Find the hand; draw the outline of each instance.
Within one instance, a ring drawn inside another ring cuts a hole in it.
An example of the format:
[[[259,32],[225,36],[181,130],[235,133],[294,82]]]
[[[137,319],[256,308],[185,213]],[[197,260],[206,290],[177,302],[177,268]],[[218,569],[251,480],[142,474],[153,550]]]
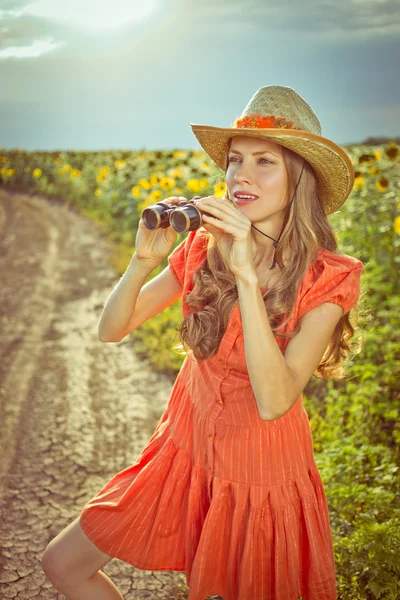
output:
[[[154,230],[148,229],[145,225],[142,217],[139,221],[135,244],[136,248],[136,257],[141,261],[154,266],[158,266],[164,258],[168,256],[179,234],[170,226],[166,228],[158,228]],[[176,205],[183,201],[187,201],[186,197],[170,197],[162,200],[167,204]]]
[[[248,275],[250,270],[254,270],[252,257],[256,252],[256,248],[251,233],[251,221],[245,216],[226,198],[217,198],[214,196],[209,196],[193,202],[199,209],[208,213],[213,216],[202,215],[203,223],[203,227],[215,237],[216,243],[223,258],[231,271],[237,276]]]

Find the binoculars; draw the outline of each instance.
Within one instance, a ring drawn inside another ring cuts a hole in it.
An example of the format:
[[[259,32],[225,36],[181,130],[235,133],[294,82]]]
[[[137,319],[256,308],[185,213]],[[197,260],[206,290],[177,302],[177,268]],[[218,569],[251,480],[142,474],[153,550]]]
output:
[[[162,201],[144,209],[141,216],[145,225],[149,229],[166,228],[170,226],[178,233],[195,230],[202,226],[202,214],[211,216],[209,212],[201,211],[194,205],[194,200],[202,198],[199,196],[195,196],[190,200],[186,201],[182,201],[177,204],[172,206]]]

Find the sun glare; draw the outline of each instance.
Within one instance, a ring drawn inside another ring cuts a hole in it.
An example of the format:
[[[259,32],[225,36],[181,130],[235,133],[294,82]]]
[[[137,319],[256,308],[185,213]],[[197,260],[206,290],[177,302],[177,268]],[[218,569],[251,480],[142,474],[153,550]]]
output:
[[[146,2],[135,0],[97,0],[68,0],[68,2],[62,3],[54,2],[54,0],[37,0],[28,5],[24,10],[25,13],[51,18],[58,21],[68,22],[83,28],[100,29],[115,29],[128,24],[132,22],[141,20],[153,13],[156,6],[156,0],[146,0]]]

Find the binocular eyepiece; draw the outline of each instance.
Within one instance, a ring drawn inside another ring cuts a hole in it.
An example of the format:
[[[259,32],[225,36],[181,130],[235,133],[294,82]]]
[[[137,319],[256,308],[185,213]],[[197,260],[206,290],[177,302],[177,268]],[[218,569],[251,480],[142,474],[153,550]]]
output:
[[[170,226],[178,233],[195,230],[202,226],[202,214],[212,216],[208,212],[198,210],[193,201],[202,197],[196,196],[187,201],[182,201],[177,204],[172,206],[162,201],[144,209],[141,216],[147,228],[153,230],[159,228],[166,228]]]

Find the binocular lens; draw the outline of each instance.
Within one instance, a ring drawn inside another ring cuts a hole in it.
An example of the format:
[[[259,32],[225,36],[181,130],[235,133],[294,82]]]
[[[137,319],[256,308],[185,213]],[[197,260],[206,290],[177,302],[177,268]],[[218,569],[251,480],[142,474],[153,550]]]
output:
[[[144,209],[142,213],[142,217],[146,227],[149,229],[163,228],[167,228],[169,225],[169,215],[176,209],[168,204],[160,202],[152,206]]]
[[[202,224],[201,212],[195,207],[193,201],[202,197],[196,195],[192,200],[179,202],[178,205],[173,206],[161,201],[143,210],[142,216],[145,226],[149,229],[166,228],[170,226],[177,232],[180,233],[187,231],[192,231],[198,229]]]
[[[201,226],[200,219],[200,214],[198,210],[193,206],[187,205],[183,208],[178,208],[171,213],[170,218],[170,224],[176,232],[181,233],[187,231],[192,231],[197,229]]]
[[[143,219],[147,228],[152,230],[157,228],[159,221],[159,219],[154,211],[150,211],[149,210],[147,214],[143,213]]]

